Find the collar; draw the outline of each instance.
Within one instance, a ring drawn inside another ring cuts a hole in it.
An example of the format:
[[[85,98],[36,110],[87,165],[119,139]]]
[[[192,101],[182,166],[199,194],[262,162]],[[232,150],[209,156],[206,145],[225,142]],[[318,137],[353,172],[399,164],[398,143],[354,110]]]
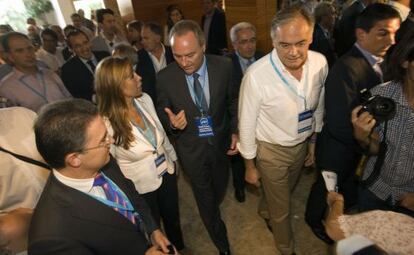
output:
[[[92,60],[95,64],[97,62],[95,57],[93,53],[92,52],[92,57],[89,59],[85,59],[81,57],[78,56],[81,61],[85,64],[87,64],[87,61]]]
[[[95,178],[79,179],[71,178],[63,175],[58,172],[57,170],[53,169],[53,175],[62,183],[70,187],[83,192],[85,193],[89,193],[93,187],[94,179]]]
[[[372,67],[373,66],[377,64],[379,64],[384,60],[382,59],[384,58],[378,57],[372,54],[368,51],[364,49],[356,42],[354,45],[358,48],[363,55]]]
[[[106,38],[103,32],[100,33],[100,34],[103,39],[104,39],[105,43],[109,45],[110,42],[111,44],[111,42],[115,44],[115,43],[117,40],[117,35],[115,32],[113,40],[111,41]]]
[[[253,56],[252,58],[248,59],[245,58],[240,55],[238,51],[235,51],[235,53],[238,57],[239,60],[243,62],[243,63],[247,65],[249,62],[250,61],[254,62],[255,61],[255,57]]]
[[[17,78],[27,77],[32,75],[34,74],[28,74],[24,73],[16,68],[17,67],[13,67],[13,73],[15,74],[16,78]],[[37,72],[33,75],[37,76],[35,75],[39,74],[44,75],[44,70],[41,68],[37,67]]]
[[[272,55],[272,57],[275,61],[275,65],[282,70],[283,73],[286,73],[293,77],[290,72],[289,72],[281,61],[279,57],[278,56],[276,49],[273,49],[271,53]],[[302,68],[304,71],[309,62],[309,55],[308,56],[305,62],[302,67]],[[309,52],[307,53],[309,54]],[[302,73],[304,73],[303,71]]]
[[[204,77],[206,73],[207,69],[207,62],[205,54],[203,58],[203,63],[200,67],[195,73],[197,73],[202,77]],[[193,74],[187,75],[186,73],[186,76],[190,78],[191,76],[191,79]]]
[[[162,58],[165,54],[165,48],[163,44],[164,43],[160,43],[162,48],[162,52],[161,56]],[[148,53],[149,54],[154,57],[156,56],[151,53],[152,52],[147,51]]]

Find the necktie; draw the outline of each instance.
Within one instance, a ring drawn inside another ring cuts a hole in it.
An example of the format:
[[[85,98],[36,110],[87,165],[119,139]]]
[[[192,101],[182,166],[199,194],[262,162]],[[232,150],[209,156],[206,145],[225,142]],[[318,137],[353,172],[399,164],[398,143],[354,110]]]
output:
[[[95,66],[92,60],[88,60],[87,63],[90,67],[93,73],[95,70]]]
[[[93,186],[97,186],[102,187],[108,200],[117,204],[120,205],[125,208],[127,207],[127,203],[123,197],[115,190],[112,187],[108,182],[106,178],[101,174],[99,174],[95,177],[94,181]],[[132,211],[121,209],[122,208],[113,207],[113,209],[125,217],[135,225],[137,224],[136,221],[134,213]]]
[[[254,60],[252,59],[248,59],[246,66],[247,68],[252,64],[254,63]]]
[[[194,84],[195,99],[197,106],[203,110],[203,113],[207,113],[208,109],[207,102],[204,93],[203,89],[198,79],[200,75],[198,73],[194,73],[193,76],[194,82],[193,86]]]
[[[113,42],[109,42],[109,46],[112,48],[114,45],[114,43]]]
[[[381,80],[382,83],[383,81],[383,73],[381,67],[382,66],[380,66],[383,61],[383,59],[378,59],[376,63],[372,66],[374,70],[377,74],[378,76]]]

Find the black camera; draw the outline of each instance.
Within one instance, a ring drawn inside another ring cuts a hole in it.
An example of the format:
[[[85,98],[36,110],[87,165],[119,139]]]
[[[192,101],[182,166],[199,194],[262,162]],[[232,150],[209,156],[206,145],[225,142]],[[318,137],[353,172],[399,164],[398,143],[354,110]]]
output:
[[[360,91],[362,109],[358,112],[360,114],[365,111],[369,112],[374,118],[378,123],[384,122],[390,120],[395,116],[396,106],[395,102],[393,99],[376,95],[372,96],[369,90],[364,89]]]

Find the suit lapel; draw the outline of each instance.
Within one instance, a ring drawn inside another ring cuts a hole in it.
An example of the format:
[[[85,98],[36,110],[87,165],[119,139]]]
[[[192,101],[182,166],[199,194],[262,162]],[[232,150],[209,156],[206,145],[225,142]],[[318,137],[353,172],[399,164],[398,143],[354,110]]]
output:
[[[219,75],[221,72],[217,68],[217,64],[216,66],[213,59],[206,56],[207,63],[207,67],[209,83],[210,98],[209,111],[209,115],[213,115],[215,104],[214,98],[218,98],[218,95],[215,94],[219,92],[218,91],[220,78]]]
[[[191,91],[190,93],[189,87],[187,83],[186,74],[178,65],[177,63],[173,63],[172,65],[174,64],[177,71],[175,72],[179,75],[174,76],[176,77],[177,91],[172,92],[175,94],[179,97],[182,96],[184,101],[183,104],[189,106],[190,114],[190,115],[194,116],[198,116],[200,112],[193,100],[191,96]],[[183,109],[175,109],[179,111]]]

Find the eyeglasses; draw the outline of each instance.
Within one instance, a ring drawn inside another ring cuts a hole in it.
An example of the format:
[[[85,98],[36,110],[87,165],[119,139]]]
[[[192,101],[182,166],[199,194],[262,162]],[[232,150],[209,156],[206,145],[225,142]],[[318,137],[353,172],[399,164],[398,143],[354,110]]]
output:
[[[82,151],[82,152],[86,152],[87,151],[96,149],[109,146],[112,142],[112,138],[107,132],[106,135],[103,141],[102,141],[96,146],[88,148],[84,148]]]

